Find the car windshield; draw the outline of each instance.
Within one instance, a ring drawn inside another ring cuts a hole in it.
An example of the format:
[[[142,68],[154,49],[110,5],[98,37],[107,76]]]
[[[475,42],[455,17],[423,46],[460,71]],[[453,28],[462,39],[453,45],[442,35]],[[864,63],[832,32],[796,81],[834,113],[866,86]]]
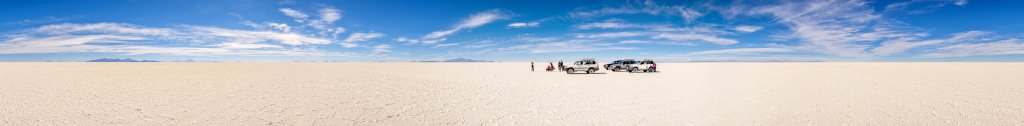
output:
[[[573,64],[577,65],[581,65],[582,63],[582,61],[578,61]]]

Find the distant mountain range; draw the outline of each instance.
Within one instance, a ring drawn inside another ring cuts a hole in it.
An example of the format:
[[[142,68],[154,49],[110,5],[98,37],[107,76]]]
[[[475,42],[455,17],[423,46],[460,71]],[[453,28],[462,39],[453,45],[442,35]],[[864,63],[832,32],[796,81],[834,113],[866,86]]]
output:
[[[461,57],[459,58],[452,59],[441,61],[416,61],[419,62],[493,62],[495,61],[480,60],[476,60],[472,59],[462,58]]]
[[[129,58],[122,59],[114,58],[101,58],[103,59],[98,59],[86,61],[87,62],[159,62],[161,61],[151,60],[136,60]]]

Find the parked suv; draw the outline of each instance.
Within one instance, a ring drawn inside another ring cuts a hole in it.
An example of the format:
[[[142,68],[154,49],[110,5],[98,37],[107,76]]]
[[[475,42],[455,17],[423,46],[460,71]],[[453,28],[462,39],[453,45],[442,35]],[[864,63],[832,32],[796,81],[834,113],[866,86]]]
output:
[[[582,59],[584,60],[577,61],[570,65],[566,66],[565,71],[569,74],[573,73],[577,71],[586,71],[587,74],[590,74],[596,72],[600,67],[596,61],[592,59]]]
[[[626,71],[631,72],[641,72],[639,71],[646,72],[656,72],[656,63],[652,60],[642,60],[644,61],[639,61],[627,62],[628,70]]]
[[[631,59],[624,59],[622,60],[618,60],[614,61],[611,63],[605,65],[606,70],[617,71],[621,70],[625,70],[628,68],[625,63],[634,61]]]

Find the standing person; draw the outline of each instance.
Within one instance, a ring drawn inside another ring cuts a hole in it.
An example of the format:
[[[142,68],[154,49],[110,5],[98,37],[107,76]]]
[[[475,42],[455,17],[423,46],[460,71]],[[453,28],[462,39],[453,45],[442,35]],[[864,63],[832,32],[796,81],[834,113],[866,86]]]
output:
[[[534,71],[534,64],[535,63],[531,62],[531,71]]]
[[[561,59],[558,63],[558,67],[559,71],[564,71],[564,67],[563,62]]]

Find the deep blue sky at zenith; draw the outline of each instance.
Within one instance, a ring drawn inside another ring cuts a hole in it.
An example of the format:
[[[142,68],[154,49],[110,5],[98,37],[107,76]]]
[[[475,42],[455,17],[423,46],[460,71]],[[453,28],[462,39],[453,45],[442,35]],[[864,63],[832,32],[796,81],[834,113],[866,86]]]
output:
[[[502,0],[488,1],[472,0],[436,1],[411,0],[405,1],[375,0],[328,1],[306,0],[221,0],[213,1],[115,0],[91,1],[7,0],[0,5],[0,61],[80,61],[102,58],[127,58],[160,60],[275,61],[403,61],[440,60],[460,57],[504,61],[535,61],[568,60],[586,57],[607,60],[623,58],[652,59],[667,61],[977,61],[1024,61],[1024,16],[1020,16],[1024,1],[938,0],[876,1],[841,0],[725,1],[618,1],[610,0],[524,1]]]

